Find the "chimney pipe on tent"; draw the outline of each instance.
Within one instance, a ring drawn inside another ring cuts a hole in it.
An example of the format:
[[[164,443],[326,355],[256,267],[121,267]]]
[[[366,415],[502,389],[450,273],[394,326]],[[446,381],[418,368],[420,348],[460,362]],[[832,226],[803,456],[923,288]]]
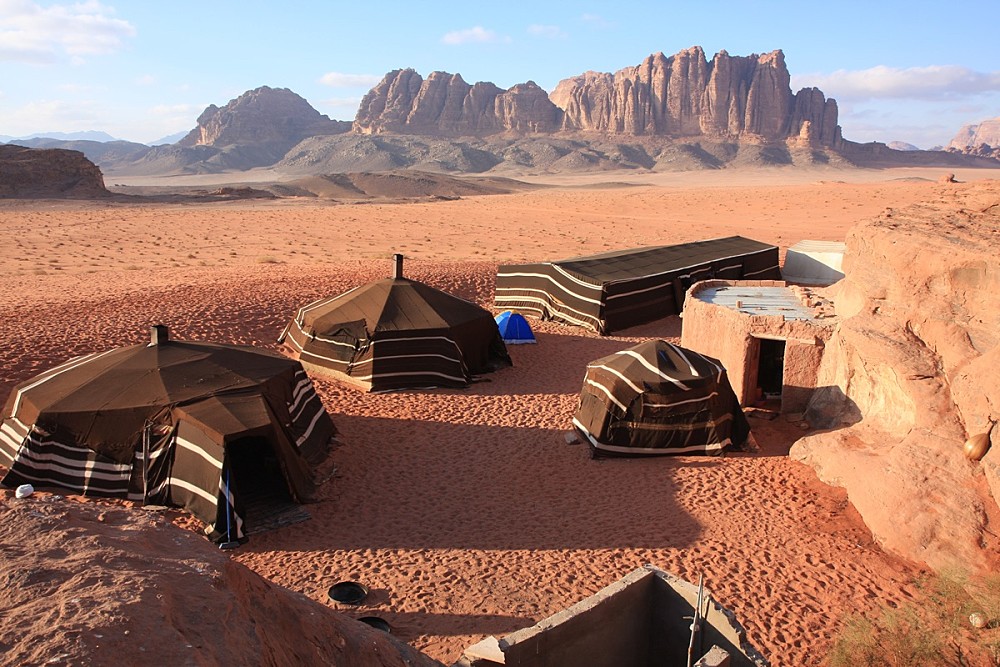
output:
[[[156,346],[164,344],[168,341],[169,337],[168,327],[161,324],[150,326],[150,341],[149,346]]]
[[[392,256],[395,262],[393,278],[398,279],[403,278],[403,261],[404,257],[401,253],[397,253]]]

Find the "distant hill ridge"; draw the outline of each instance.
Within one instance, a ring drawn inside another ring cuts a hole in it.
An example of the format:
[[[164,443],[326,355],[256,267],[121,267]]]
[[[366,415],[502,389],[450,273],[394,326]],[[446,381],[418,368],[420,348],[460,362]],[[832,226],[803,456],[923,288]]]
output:
[[[25,145],[79,149],[108,174],[124,176],[239,172],[264,167],[295,175],[412,169],[441,172],[510,175],[525,171],[679,170],[769,165],[860,164],[867,166],[994,166],[995,160],[944,152],[896,151],[881,143],[857,144],[842,138],[837,103],[815,87],[792,92],[782,51],[734,57],[722,50],[709,60],[697,45],[669,57],[659,52],[614,73],[587,72],[561,81],[550,95],[531,80],[504,90],[489,82],[466,83],[459,74],[433,72],[425,78],[410,68],[391,71],[364,96],[353,123],[328,119],[292,90],[265,86],[248,91],[221,107],[212,104],[198,117],[197,126],[176,143],[151,147],[127,142],[32,140]]]

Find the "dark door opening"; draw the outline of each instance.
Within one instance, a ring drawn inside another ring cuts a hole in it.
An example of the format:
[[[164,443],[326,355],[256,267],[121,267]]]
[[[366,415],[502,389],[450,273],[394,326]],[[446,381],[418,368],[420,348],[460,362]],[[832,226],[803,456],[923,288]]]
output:
[[[239,499],[248,533],[252,534],[271,527],[277,517],[293,510],[298,511],[299,505],[293,501],[277,456],[270,441],[263,437],[248,437],[236,440],[226,446],[226,454],[232,475],[232,486]]]
[[[764,400],[780,400],[783,386],[783,376],[785,345],[785,340],[759,339],[759,359],[757,371],[757,383]]]

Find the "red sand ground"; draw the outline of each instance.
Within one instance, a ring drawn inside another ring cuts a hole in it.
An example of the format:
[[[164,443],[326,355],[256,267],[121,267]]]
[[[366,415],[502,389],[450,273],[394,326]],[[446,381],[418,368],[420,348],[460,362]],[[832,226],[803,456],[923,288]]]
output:
[[[254,537],[232,556],[268,579],[328,604],[326,589],[340,579],[357,579],[374,592],[355,616],[376,613],[390,622],[396,636],[448,664],[484,635],[503,635],[566,608],[646,562],[693,580],[703,573],[708,589],[743,620],[752,642],[778,665],[821,665],[843,616],[912,598],[917,568],[881,552],[841,491],[824,486],[810,469],[784,456],[801,431],[783,420],[751,422],[762,452],[723,457],[591,461],[584,446],[565,444],[586,362],[649,337],[679,339],[681,319],[674,317],[601,339],[581,329],[535,322],[539,345],[511,347],[514,364],[468,389],[366,394],[333,382],[317,381],[318,389],[342,434],[333,453],[336,474],[322,489],[309,522]],[[391,252],[407,253],[406,274],[490,307],[497,261],[558,258],[620,247],[740,234],[788,247],[802,238],[839,240],[853,223],[884,209],[919,200],[945,185],[878,175],[881,182],[663,186],[563,189],[424,204],[317,205],[289,202],[192,206],[0,202],[3,301],[0,305],[0,392],[73,355],[142,341],[153,322],[171,325],[173,337],[275,347],[274,339],[298,305],[389,274]]]

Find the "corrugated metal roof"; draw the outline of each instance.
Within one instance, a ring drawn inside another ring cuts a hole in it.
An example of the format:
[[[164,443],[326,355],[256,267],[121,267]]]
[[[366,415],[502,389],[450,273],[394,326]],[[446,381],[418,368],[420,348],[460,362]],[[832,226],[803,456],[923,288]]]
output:
[[[723,306],[750,315],[782,316],[787,319],[812,320],[814,316],[812,309],[805,306],[791,289],[784,287],[728,286],[704,289],[695,295],[699,300]]]

